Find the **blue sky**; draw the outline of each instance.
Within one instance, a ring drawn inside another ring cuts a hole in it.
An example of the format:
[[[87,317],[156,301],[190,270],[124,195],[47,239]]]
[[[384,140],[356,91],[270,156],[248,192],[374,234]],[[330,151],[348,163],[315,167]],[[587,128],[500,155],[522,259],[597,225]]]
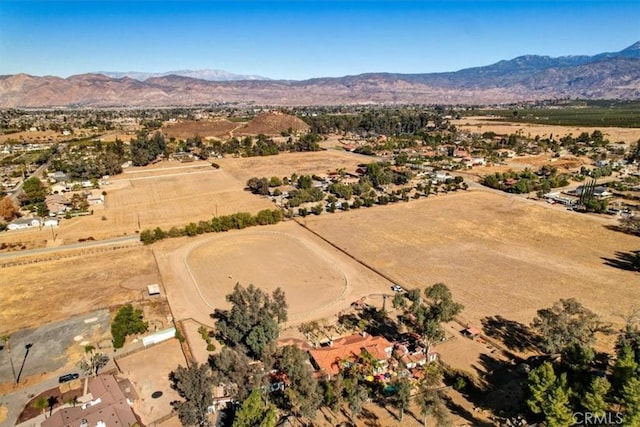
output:
[[[144,71],[161,72],[174,70],[212,68],[243,74],[256,74],[272,78],[295,79],[386,71],[406,73],[439,72],[484,65],[526,54],[550,55],[591,54],[620,50],[640,40],[640,1],[521,0],[407,1],[242,1],[84,1],[60,1],[0,0],[0,74],[28,73],[35,75],[67,76],[92,71]]]

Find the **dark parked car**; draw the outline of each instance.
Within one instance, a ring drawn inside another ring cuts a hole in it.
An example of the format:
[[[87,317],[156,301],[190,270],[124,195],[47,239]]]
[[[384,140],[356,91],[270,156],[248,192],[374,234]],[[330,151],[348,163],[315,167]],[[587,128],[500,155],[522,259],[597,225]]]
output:
[[[79,378],[79,374],[77,373],[68,373],[70,374],[66,374],[59,377],[59,383],[62,383],[70,381]]]

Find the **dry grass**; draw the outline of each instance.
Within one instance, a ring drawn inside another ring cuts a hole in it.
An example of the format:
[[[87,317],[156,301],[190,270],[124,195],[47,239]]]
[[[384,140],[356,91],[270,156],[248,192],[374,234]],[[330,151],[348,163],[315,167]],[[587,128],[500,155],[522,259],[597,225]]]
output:
[[[174,137],[178,139],[186,139],[197,135],[203,138],[230,138],[233,134],[233,130],[245,125],[242,123],[235,123],[223,118],[217,118],[219,119],[196,121],[190,121],[186,120],[178,122],[174,124],[165,124],[162,130],[168,137]]]
[[[339,298],[346,289],[346,277],[334,263],[315,252],[302,240],[287,234],[272,231],[256,230],[240,234],[235,233],[218,236],[206,241],[188,254],[186,260],[206,300],[216,307],[225,307],[230,304],[224,299],[226,295],[232,293],[235,284],[239,283],[245,287],[252,284],[270,294],[278,287],[285,290],[291,319],[296,319]]]
[[[61,221],[60,226],[54,230],[58,242],[63,241],[66,245],[90,237],[101,239],[134,234],[138,230],[160,227],[168,230],[172,226],[183,226],[188,223],[209,220],[215,215],[224,215],[242,211],[254,213],[262,209],[272,209],[274,205],[265,198],[257,197],[243,190],[245,183],[224,170],[216,170],[207,162],[182,164],[177,162],[163,162],[152,167],[126,169],[126,173],[113,178],[111,184],[102,188],[107,192],[105,204],[92,206],[93,215]],[[45,241],[52,239],[52,233],[49,229],[3,233],[0,237],[0,242],[30,242],[27,247],[43,247]]]
[[[101,308],[108,307],[133,301],[141,297],[140,288],[159,281],[159,277],[154,259],[150,249],[138,247],[96,254],[92,254],[70,258],[2,269],[3,283],[12,285],[0,287],[0,324],[3,331],[11,331],[66,319],[73,316]]]
[[[606,138],[613,142],[623,141],[627,144],[640,141],[640,128],[629,128],[607,127],[603,128],[593,127],[577,127],[549,125],[514,123],[492,120],[486,117],[465,117],[459,120],[452,120],[452,123],[460,130],[482,133],[492,131],[500,135],[516,134],[520,130],[524,136],[528,136],[532,138],[538,135],[542,138],[546,138],[552,136],[557,140],[564,136],[569,135],[576,137],[583,132],[593,133],[593,131],[597,129],[601,130]]]
[[[462,317],[477,325],[484,316],[501,315],[506,318],[528,324],[540,308],[549,306],[560,298],[574,297],[608,321],[620,323],[619,315],[640,304],[638,292],[638,274],[604,265],[602,257],[615,258],[615,251],[638,250],[638,238],[610,231],[603,222],[583,215],[513,197],[481,191],[474,191],[385,207],[307,218],[308,226],[354,256],[376,267],[409,288],[422,288],[437,282],[444,282],[451,288],[455,298],[466,306]]]
[[[222,159],[215,161],[228,173],[243,183],[252,177],[269,177],[276,176],[280,177],[289,176],[294,172],[299,175],[306,174],[322,174],[342,168],[349,172],[354,172],[359,164],[367,161],[360,156],[349,153],[330,150],[326,151],[297,153],[282,153],[276,156],[240,158],[239,159],[229,158]]]

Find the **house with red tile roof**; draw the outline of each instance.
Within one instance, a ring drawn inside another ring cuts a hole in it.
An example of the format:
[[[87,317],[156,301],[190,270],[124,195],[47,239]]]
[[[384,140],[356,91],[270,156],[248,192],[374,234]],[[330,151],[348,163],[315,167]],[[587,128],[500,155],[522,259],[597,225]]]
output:
[[[308,350],[312,360],[312,364],[320,376],[324,376],[330,378],[338,374],[341,369],[353,363],[357,363],[362,353],[366,353],[373,359],[379,363],[375,373],[384,372],[388,365],[387,360],[392,356],[393,344],[383,337],[379,336],[374,336],[364,333],[362,335],[356,334],[331,341],[329,346]]]

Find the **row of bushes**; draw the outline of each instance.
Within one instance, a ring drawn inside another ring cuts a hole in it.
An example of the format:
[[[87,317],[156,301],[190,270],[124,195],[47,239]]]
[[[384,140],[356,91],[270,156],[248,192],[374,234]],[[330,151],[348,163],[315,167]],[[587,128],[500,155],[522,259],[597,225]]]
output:
[[[182,228],[174,227],[167,231],[158,227],[152,230],[147,229],[140,233],[140,239],[142,243],[146,245],[169,237],[194,236],[205,233],[219,232],[223,232],[234,229],[241,229],[258,225],[265,225],[279,223],[283,218],[282,212],[278,209],[270,210],[266,209],[260,211],[255,215],[245,212],[241,212],[223,216],[215,217],[210,221],[201,221],[197,223],[192,222],[186,225]]]

